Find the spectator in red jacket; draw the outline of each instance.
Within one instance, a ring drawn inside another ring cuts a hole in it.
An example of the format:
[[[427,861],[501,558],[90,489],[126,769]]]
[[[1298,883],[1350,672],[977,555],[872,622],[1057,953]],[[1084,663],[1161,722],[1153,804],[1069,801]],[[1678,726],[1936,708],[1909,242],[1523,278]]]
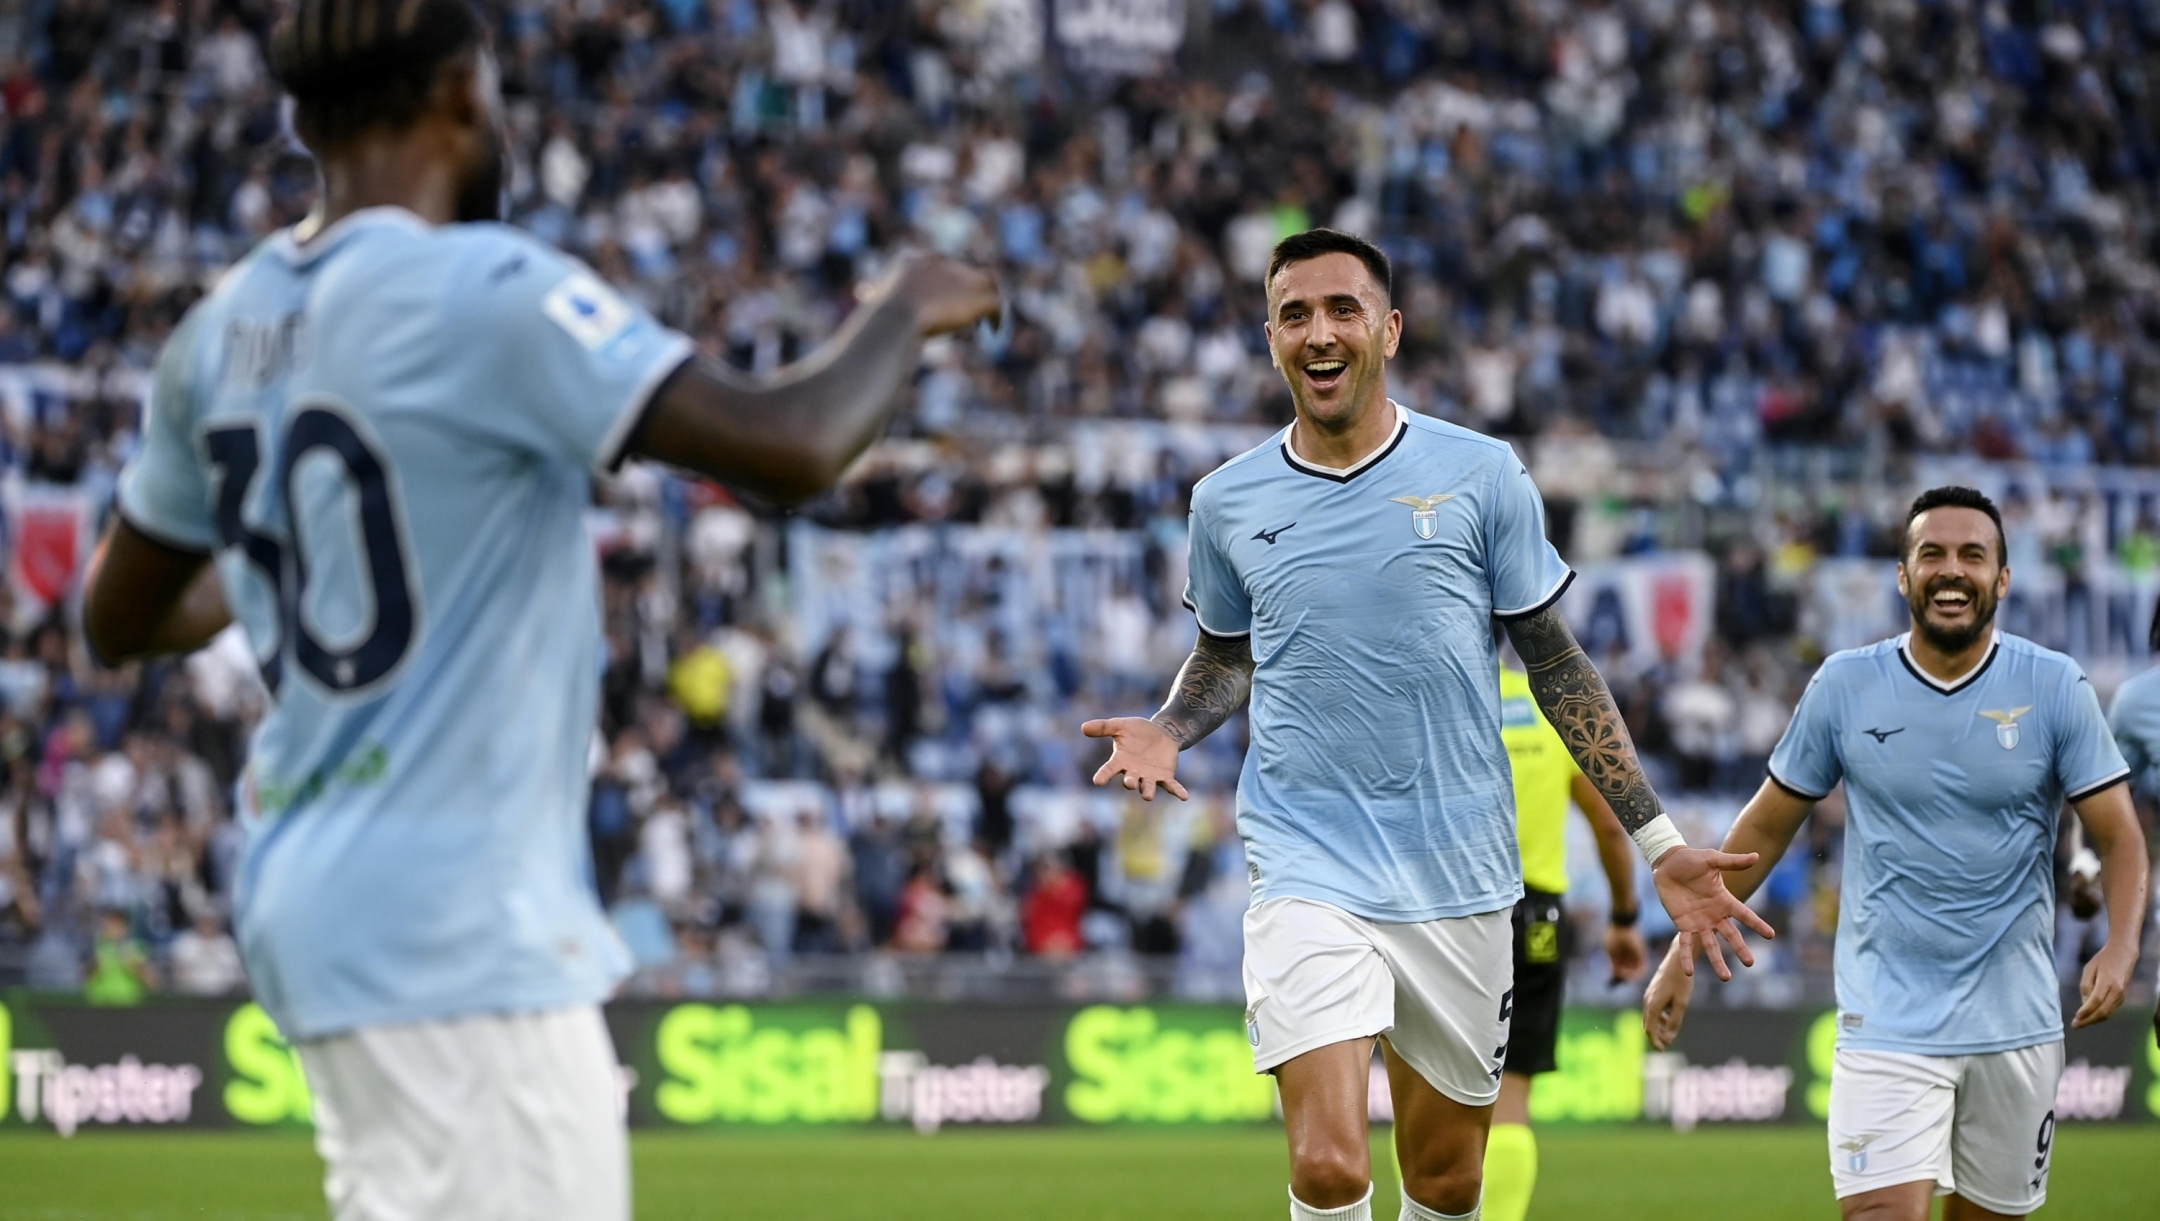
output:
[[[1052,853],[1040,859],[1035,866],[1035,883],[1022,905],[1022,923],[1026,949],[1030,954],[1058,957],[1074,954],[1084,948],[1080,925],[1089,902],[1086,885],[1061,854]]]

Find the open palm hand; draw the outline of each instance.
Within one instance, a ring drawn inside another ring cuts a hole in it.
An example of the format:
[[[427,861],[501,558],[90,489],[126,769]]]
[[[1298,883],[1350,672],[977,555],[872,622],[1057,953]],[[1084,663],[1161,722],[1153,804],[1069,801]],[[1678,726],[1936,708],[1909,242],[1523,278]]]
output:
[[[1110,738],[1113,744],[1113,753],[1093,777],[1094,784],[1103,785],[1122,773],[1125,788],[1139,793],[1143,800],[1152,801],[1158,787],[1183,800],[1189,799],[1188,791],[1174,778],[1180,748],[1166,730],[1152,720],[1139,717],[1122,717],[1087,721],[1081,731],[1090,738]]]
[[[1755,960],[1735,922],[1743,923],[1767,939],[1776,936],[1771,926],[1726,889],[1723,874],[1750,868],[1759,859],[1756,853],[1738,854],[1682,846],[1667,852],[1652,869],[1657,891],[1678,932],[1682,970],[1692,976],[1694,952],[1699,948],[1706,952],[1719,979],[1728,980],[1732,977],[1719,946],[1720,938],[1729,945],[1742,964],[1752,966]]]

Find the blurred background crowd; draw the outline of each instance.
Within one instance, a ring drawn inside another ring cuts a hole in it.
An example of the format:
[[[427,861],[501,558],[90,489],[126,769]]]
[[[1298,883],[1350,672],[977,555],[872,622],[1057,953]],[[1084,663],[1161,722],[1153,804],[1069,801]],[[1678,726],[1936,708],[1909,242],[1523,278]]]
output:
[[[2002,498],[2018,585],[2003,625],[2077,654],[2104,692],[2142,667],[2159,566],[2160,407],[2160,3],[2135,0],[486,0],[509,103],[512,220],[576,253],[715,357],[762,373],[813,350],[897,248],[924,245],[995,266],[1011,306],[1001,329],[933,345],[902,421],[834,494],[794,517],[640,466],[598,489],[590,520],[604,572],[609,655],[590,809],[597,884],[641,967],[632,987],[671,996],[784,992],[1235,996],[1246,875],[1230,809],[1244,730],[1235,723],[1187,756],[1193,803],[1146,805],[1086,786],[1102,754],[1076,732],[1087,716],[1152,708],[1193,636],[1181,607],[1186,502],[1196,479],[1289,421],[1289,398],[1266,359],[1261,280],[1274,241],[1320,223],[1369,235],[1392,254],[1406,335],[1389,384],[1409,408],[1513,439],[1545,492],[1553,539],[1584,576],[1566,602],[1692,840],[1717,836],[1753,787],[1815,660],[1903,627],[1888,567],[1912,492],[1955,479]],[[29,0],[0,12],[0,497],[9,579],[0,596],[0,977],[123,1003],[156,989],[218,994],[244,986],[225,922],[237,842],[229,800],[263,696],[236,639],[176,665],[94,667],[68,616],[71,587],[139,430],[147,370],[179,317],[251,245],[312,206],[314,171],[290,137],[261,51],[274,0]],[[1842,842],[1837,802],[1822,807],[1765,898],[1784,936],[1736,996],[1770,1002],[1824,992]],[[1575,918],[1601,921],[1605,886],[1577,825]],[[2063,916],[2060,954],[2071,979],[2098,931]],[[1586,998],[1607,986],[1594,954],[1577,965]]]

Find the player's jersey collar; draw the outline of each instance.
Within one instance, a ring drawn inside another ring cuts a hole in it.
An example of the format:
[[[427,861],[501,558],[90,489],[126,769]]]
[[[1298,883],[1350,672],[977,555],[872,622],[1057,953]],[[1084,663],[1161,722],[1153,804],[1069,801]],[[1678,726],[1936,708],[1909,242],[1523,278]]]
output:
[[[1910,651],[1911,631],[1898,636],[1897,653],[1900,661],[1911,674],[1932,689],[1944,695],[1953,695],[1972,685],[1989,669],[2000,650],[2000,631],[1992,631],[1988,648],[1980,661],[1964,674],[1947,682],[1928,674],[1913,658]]]
[[[1407,410],[1399,403],[1390,399],[1389,404],[1397,414],[1397,427],[1388,441],[1357,462],[1346,468],[1333,468],[1310,462],[1301,458],[1295,453],[1290,440],[1294,427],[1285,430],[1280,447],[1285,460],[1295,471],[1345,484],[1364,471],[1376,465],[1394,451],[1403,441],[1409,429]]]
[[[393,205],[380,205],[361,209],[348,214],[302,243],[295,235],[300,226],[296,225],[279,231],[271,240],[272,247],[281,257],[294,266],[304,266],[332,250],[349,234],[360,227],[378,224],[388,224],[422,233],[429,227],[423,219],[408,209]]]

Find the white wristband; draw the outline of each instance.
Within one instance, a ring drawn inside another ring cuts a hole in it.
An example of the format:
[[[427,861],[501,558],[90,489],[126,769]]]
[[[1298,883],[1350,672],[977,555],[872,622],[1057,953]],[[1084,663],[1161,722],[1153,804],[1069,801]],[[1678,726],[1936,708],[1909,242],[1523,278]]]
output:
[[[1667,815],[1662,814],[1630,834],[1647,860],[1654,868],[1660,858],[1673,848],[1686,846],[1684,837]]]

